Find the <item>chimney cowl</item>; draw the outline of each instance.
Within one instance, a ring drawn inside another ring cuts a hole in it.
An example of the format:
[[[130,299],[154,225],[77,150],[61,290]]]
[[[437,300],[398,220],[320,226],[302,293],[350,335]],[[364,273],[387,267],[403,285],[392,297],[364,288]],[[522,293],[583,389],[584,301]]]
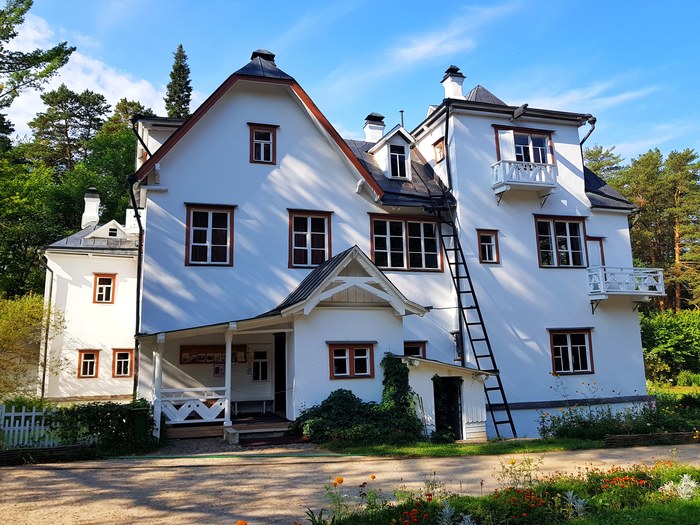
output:
[[[368,115],[367,116],[365,120],[369,122],[379,122],[383,123],[385,117],[379,113],[373,112]]]
[[[252,61],[256,58],[260,58],[264,60],[268,61],[275,65],[275,54],[268,50],[264,49],[259,49],[252,52],[251,59]]]
[[[466,77],[461,72],[457,66],[451,65],[446,71],[441,83],[444,87],[446,99],[453,98],[463,98],[462,85]]]

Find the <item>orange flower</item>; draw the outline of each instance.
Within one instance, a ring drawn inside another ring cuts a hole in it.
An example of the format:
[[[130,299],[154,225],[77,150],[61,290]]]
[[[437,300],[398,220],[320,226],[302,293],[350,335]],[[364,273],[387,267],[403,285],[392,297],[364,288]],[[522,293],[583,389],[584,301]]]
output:
[[[370,474],[370,479],[373,480],[377,479],[376,478],[376,477],[373,473],[371,476]]]
[[[236,525],[248,525],[248,522],[244,520],[237,520],[236,523]]]
[[[426,496],[426,501],[431,502],[433,498],[432,494],[430,493],[426,493],[425,498]]]
[[[344,482],[344,478],[339,476],[335,478],[334,482],[334,486],[342,484]]]

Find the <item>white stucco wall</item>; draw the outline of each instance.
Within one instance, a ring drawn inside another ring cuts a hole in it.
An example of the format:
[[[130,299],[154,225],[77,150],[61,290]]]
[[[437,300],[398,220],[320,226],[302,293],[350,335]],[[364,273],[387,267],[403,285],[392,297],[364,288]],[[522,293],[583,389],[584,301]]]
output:
[[[45,393],[46,397],[64,397],[125,396],[133,392],[133,377],[112,378],[112,367],[113,349],[134,349],[136,274],[136,258],[127,256],[110,256],[62,253],[47,251],[46,255],[53,272],[52,308],[63,312],[65,323],[63,332],[50,342],[50,359],[52,373],[48,374]],[[94,274],[116,274],[113,304],[93,304]],[[99,350],[99,365],[97,378],[78,378],[78,350]]]

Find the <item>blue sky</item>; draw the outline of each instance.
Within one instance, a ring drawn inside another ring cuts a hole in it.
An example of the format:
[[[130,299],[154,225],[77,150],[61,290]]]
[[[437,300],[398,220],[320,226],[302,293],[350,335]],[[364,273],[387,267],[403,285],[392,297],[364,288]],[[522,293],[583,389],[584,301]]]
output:
[[[597,128],[586,145],[613,146],[627,161],[657,146],[663,153],[688,148],[700,151],[700,3],[687,1],[645,2],[624,0],[464,2],[445,0],[439,3],[386,1],[238,2],[223,0],[37,0],[13,46],[25,50],[65,40],[79,49],[50,88],[64,82],[73,90],[91,89],[104,94],[112,105],[121,97],[138,100],[164,115],[163,98],[177,44],[182,43],[188,56],[194,92],[193,110],[231,73],[247,63],[253,50],[266,47],[277,55],[277,65],[296,79],[345,138],[360,138],[365,115],[374,111],[384,114],[389,128],[400,121],[399,110],[405,110],[405,124],[409,130],[423,120],[429,104],[438,104],[445,94],[439,83],[446,68],[455,63],[466,76],[465,92],[479,83],[509,104],[590,113],[598,118]],[[38,94],[24,94],[7,111],[20,136],[29,133],[25,122],[43,109]]]

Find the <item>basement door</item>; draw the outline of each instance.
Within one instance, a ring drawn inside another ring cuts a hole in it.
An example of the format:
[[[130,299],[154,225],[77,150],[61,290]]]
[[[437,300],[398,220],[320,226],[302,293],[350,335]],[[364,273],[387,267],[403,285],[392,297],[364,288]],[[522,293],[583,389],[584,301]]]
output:
[[[461,390],[463,379],[460,377],[443,377],[435,375],[432,379],[433,380],[435,415],[436,433],[450,435],[456,440],[463,440],[462,427],[462,400]]]

